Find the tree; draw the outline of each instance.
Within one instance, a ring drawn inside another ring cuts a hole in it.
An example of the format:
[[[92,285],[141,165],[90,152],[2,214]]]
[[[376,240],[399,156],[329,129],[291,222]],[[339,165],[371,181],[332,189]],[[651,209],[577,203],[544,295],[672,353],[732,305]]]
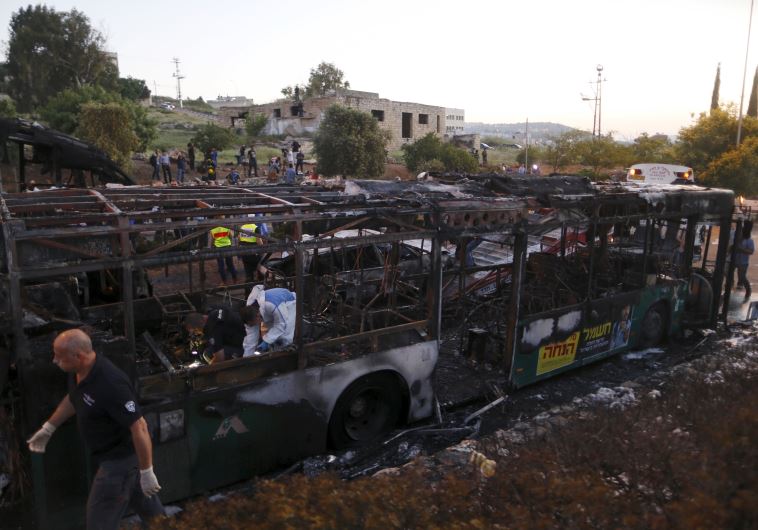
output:
[[[301,92],[299,85],[295,85],[294,87],[290,85],[285,87],[281,89],[281,92],[284,97],[288,99],[295,99],[296,93],[296,88],[298,96]]]
[[[607,135],[579,142],[577,146],[578,161],[582,164],[591,167],[592,171],[595,176],[599,176],[599,172],[600,168],[611,168],[617,165],[622,153],[619,146],[610,135]]]
[[[471,173],[476,171],[478,166],[477,161],[468,152],[449,143],[443,142],[434,133],[430,133],[410,144],[406,144],[402,146],[404,161],[410,171],[433,171],[437,170],[454,172]]]
[[[235,143],[236,137],[233,132],[226,128],[221,127],[212,123],[208,123],[199,127],[196,134],[191,140],[197,148],[204,153],[208,153],[213,147],[220,151]]]
[[[720,62],[717,67],[717,71],[712,94],[711,106],[710,107],[711,111],[719,109],[719,102],[720,80]]]
[[[675,163],[676,159],[673,149],[673,144],[666,135],[658,134],[650,136],[646,133],[643,133],[635,139],[631,149],[633,160],[638,163],[648,162],[653,163]]]
[[[349,82],[343,80],[344,73],[332,63],[321,62],[317,67],[310,70],[310,74],[308,82],[302,89],[300,85],[291,86],[287,86],[281,89],[281,92],[284,97],[290,99],[297,99],[297,96],[304,95],[308,97],[322,96],[331,90],[339,88],[349,88]]]
[[[696,175],[705,171],[711,163],[733,148],[735,138],[738,125],[737,111],[733,104],[725,107],[713,110],[709,114],[701,113],[698,118],[696,123],[689,127],[680,129],[678,139],[674,151],[678,162],[692,167],[695,171]],[[743,120],[742,135],[744,139],[754,136],[758,136],[758,120],[747,115]]]
[[[385,150],[388,139],[388,133],[380,129],[376,120],[368,113],[337,105],[332,105],[326,109],[319,129],[314,139],[314,150],[317,156],[319,172],[327,176],[336,176],[378,177],[384,173]]]
[[[246,124],[246,131],[249,137],[253,138],[259,136],[263,130],[266,126],[268,121],[266,115],[260,113],[248,118]]]
[[[758,166],[758,137],[754,136],[743,141],[738,148],[732,149],[721,156],[710,164],[707,170],[700,174],[699,178],[703,183],[732,189],[738,194],[752,196],[758,194],[758,181],[755,177],[755,170]]]
[[[27,112],[45,103],[54,95],[66,89],[95,84],[115,88],[116,78],[116,67],[103,51],[105,41],[102,35],[91,27],[88,18],[82,13],[73,8],[70,12],[58,12],[42,4],[19,9],[12,15],[10,25],[10,36],[7,49],[7,67],[10,78],[10,93],[22,111]]]
[[[129,116],[129,124],[139,141],[136,148],[143,152],[156,136],[156,122],[148,117],[147,110],[140,105],[124,99],[119,94],[108,91],[98,86],[85,86],[80,88],[68,89],[53,97],[49,101],[40,111],[40,116],[45,123],[52,128],[68,134],[74,134],[78,126],[82,107],[88,103],[117,103],[126,109]]]
[[[575,162],[576,158],[576,144],[587,137],[588,133],[577,130],[571,130],[550,138],[551,141],[544,150],[543,159],[552,166],[554,172],[558,172],[566,166]]]
[[[349,88],[349,82],[343,81],[344,73],[332,63],[321,62],[315,69],[311,69],[308,84],[305,88],[307,96],[314,96],[325,95],[328,91],[339,88]]]
[[[521,149],[516,156],[516,162],[520,164],[524,164],[528,162],[531,165],[535,163],[543,158],[543,154],[542,150],[539,146],[535,145],[531,145]]]
[[[14,118],[17,116],[17,112],[15,104],[12,99],[6,97],[4,98],[0,98],[0,117],[5,118]]]
[[[83,139],[91,142],[105,152],[113,160],[123,168],[128,168],[130,161],[131,152],[138,147],[139,140],[131,125],[131,119],[128,109],[121,104],[113,102],[104,104],[96,103],[88,103],[83,106],[79,115],[79,124],[76,130],[76,134]]]
[[[747,115],[754,118],[758,118],[758,67],[756,67],[749,101],[747,111]]]
[[[151,93],[144,80],[140,79],[135,79],[130,76],[126,78],[118,78],[118,93],[125,99],[133,101],[140,101],[149,98]]]

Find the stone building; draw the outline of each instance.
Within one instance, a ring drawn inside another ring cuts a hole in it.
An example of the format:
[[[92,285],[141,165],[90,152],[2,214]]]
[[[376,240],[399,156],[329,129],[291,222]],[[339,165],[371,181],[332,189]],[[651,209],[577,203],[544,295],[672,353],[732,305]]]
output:
[[[446,127],[445,134],[449,137],[451,137],[464,134],[465,122],[465,113],[464,109],[452,108],[446,108]]]
[[[442,138],[446,134],[447,128],[445,107],[406,102],[399,102],[379,97],[378,93],[367,92],[345,89],[338,89],[324,96],[305,98],[299,103],[291,99],[282,99],[274,102],[248,107],[227,107],[220,109],[220,113],[230,119],[230,125],[237,126],[237,120],[244,119],[257,114],[263,114],[268,117],[264,134],[285,134],[296,136],[317,131],[325,110],[333,104],[338,104],[370,113],[378,122],[381,128],[390,132],[391,136],[388,145],[388,150],[393,151],[398,149],[404,144],[413,142],[431,132]]]

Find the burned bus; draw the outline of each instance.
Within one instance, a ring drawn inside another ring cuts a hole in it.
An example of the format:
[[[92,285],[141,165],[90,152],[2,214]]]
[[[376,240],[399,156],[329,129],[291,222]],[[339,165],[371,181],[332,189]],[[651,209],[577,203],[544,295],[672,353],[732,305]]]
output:
[[[10,482],[2,498],[24,504],[30,523],[49,528],[78,527],[93,470],[72,421],[60,427],[43,455],[29,454],[23,441],[47,418],[65,391],[65,375],[51,363],[51,343],[57,331],[82,326],[92,335],[96,351],[110,358],[133,379],[154,442],[154,465],[162,483],[164,503],[197,495],[327,450],[364,443],[403,423],[424,419],[433,413],[432,379],[441,341],[469,339],[477,355],[490,356],[508,370],[515,388],[629,348],[662,340],[688,324],[713,324],[724,270],[733,199],[732,192],[696,187],[637,188],[630,184],[597,185],[576,177],[520,179],[492,176],[427,183],[352,181],[341,191],[299,187],[215,187],[70,189],[0,195],[2,230],[0,261],[0,385],[3,470]],[[212,273],[217,258],[259,255],[265,287],[285,287],[296,293],[297,324],[293,346],[272,353],[207,365],[200,361],[180,328],[185,314],[221,305],[233,310],[244,304],[251,282],[220,286]],[[266,224],[269,234],[257,244],[216,248],[208,245],[208,231],[220,225],[235,231],[251,222]],[[696,226],[721,229],[718,242],[696,266],[691,248]]]

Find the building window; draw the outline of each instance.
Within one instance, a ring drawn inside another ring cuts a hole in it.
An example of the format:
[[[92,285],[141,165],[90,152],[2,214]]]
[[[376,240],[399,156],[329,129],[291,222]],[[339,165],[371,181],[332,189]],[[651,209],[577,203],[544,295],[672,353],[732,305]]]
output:
[[[408,139],[412,138],[412,113],[407,113],[403,112],[401,118],[401,138]]]
[[[418,122],[419,124],[428,125],[428,122],[429,118],[428,114],[419,114],[418,118]]]
[[[274,118],[281,118],[281,109],[275,109],[274,108],[273,113]]]
[[[385,120],[385,115],[383,110],[371,110],[372,115],[377,121],[382,122]]]

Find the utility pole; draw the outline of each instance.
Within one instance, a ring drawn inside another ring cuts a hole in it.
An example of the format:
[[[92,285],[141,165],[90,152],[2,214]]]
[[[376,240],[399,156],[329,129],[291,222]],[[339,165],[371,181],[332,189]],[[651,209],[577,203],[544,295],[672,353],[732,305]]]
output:
[[[602,77],[603,65],[598,64],[596,68],[597,72],[597,77],[595,91],[595,97],[587,97],[582,95],[582,101],[594,101],[593,124],[593,129],[592,134],[593,138],[601,136],[602,93],[602,84],[604,80]]]
[[[525,167],[526,173],[529,173],[528,156],[529,141],[528,124],[528,117],[526,118],[525,129]]]
[[[175,71],[173,75],[177,81],[177,99],[179,103],[179,107],[183,109],[183,105],[181,93],[181,81],[184,77],[180,72],[179,65],[180,61],[177,57],[173,57],[172,61],[175,65]]]
[[[603,66],[599,64],[596,66],[597,72],[597,100],[596,104],[597,108],[597,126],[598,132],[597,134],[598,138],[602,136],[601,131],[602,100],[602,83],[603,81],[602,76]]]
[[[736,141],[736,146],[739,147],[741,139],[741,133],[743,117],[742,115],[744,96],[745,83],[747,68],[749,47],[751,30],[753,11],[753,6],[754,0],[751,0],[751,4],[749,20],[747,41],[745,58],[745,62],[743,74],[742,90],[740,104],[738,126]]]

